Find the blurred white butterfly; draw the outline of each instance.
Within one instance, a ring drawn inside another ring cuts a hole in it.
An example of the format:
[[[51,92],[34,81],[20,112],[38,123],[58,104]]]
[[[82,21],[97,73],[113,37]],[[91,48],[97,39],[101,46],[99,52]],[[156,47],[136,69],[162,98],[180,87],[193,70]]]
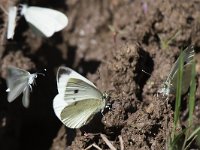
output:
[[[25,19],[29,24],[30,26],[37,34],[42,35],[46,37],[49,37],[53,35],[54,33],[59,31],[66,27],[68,23],[68,19],[67,16],[60,12],[59,11],[47,8],[38,7],[32,6],[28,7],[27,5],[22,5],[21,3],[20,7],[21,5],[20,15],[25,17]],[[13,37],[16,20],[15,21],[16,15],[16,8],[15,6],[9,8],[8,30],[7,39],[9,39]]]
[[[16,25],[17,10],[17,7],[15,6],[13,7],[9,7],[8,15],[8,19],[7,34],[7,39],[13,39],[15,27]]]
[[[192,66],[192,62],[194,59],[194,54],[195,54],[193,46],[189,46],[182,52],[183,54],[183,63],[184,61],[183,72],[182,95],[186,93],[188,90],[190,85],[191,77]],[[165,80],[163,87],[157,91],[159,92],[157,93],[162,93],[164,95],[175,94],[176,90],[177,80],[178,76],[178,72],[180,56],[178,58],[171,69],[166,81]]]
[[[57,117],[61,120],[63,124],[70,128],[79,128],[88,123],[93,117],[96,113],[102,110],[103,110],[106,105],[106,101],[108,97],[108,95],[104,93],[104,94],[99,91],[93,83],[73,70],[69,68],[65,67],[59,67],[58,71],[57,72],[57,83],[58,93],[54,99],[53,101],[53,105],[54,111]]]
[[[22,100],[23,106],[27,108],[29,105],[29,98],[30,90],[32,90],[32,86],[31,85],[35,83],[35,78],[37,78],[37,74],[42,74],[40,73],[35,73],[31,74],[27,71],[11,66],[9,66],[7,70],[7,76],[6,80],[8,88],[6,91],[8,92],[8,102],[12,102],[13,101],[22,93],[23,93],[23,97]]]

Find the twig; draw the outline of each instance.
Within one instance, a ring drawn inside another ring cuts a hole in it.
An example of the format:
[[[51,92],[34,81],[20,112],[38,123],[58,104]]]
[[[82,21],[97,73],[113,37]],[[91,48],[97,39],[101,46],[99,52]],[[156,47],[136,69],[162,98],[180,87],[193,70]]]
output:
[[[7,15],[8,15],[8,11],[6,11],[6,9],[1,5],[0,4],[0,9]]]
[[[99,146],[94,143],[92,144],[85,149],[85,150],[89,150],[90,148],[94,147],[98,150],[102,150]]]
[[[120,146],[120,150],[124,150],[124,143],[121,135],[119,135],[118,138],[119,138]]]
[[[108,147],[112,150],[117,150],[111,143],[104,134],[100,134],[101,138],[104,140]]]

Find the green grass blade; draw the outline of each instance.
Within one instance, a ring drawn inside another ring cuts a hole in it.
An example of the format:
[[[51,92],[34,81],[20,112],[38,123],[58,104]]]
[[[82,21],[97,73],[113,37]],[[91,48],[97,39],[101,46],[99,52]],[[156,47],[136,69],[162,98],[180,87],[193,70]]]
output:
[[[187,139],[187,141],[191,140],[194,136],[198,134],[199,131],[200,133],[200,127],[199,127],[193,131]]]
[[[191,127],[193,122],[193,116],[195,104],[195,99],[196,87],[196,83],[195,76],[196,78],[195,66],[195,62],[193,59],[192,63],[192,67],[191,80],[190,89],[189,102],[188,106],[189,114],[188,122],[188,126]]]
[[[182,139],[182,138],[187,131],[187,129],[185,129],[183,130],[179,133],[175,135],[173,140],[172,140],[170,144],[170,148],[168,149],[172,150],[176,149],[180,149],[181,145],[180,147],[180,144],[177,143],[180,143],[180,139]]]
[[[175,135],[175,133],[178,121],[179,121],[180,111],[181,99],[182,91],[182,87],[183,71],[183,62],[184,64],[183,56],[183,52],[181,51],[179,62],[178,73],[176,92],[175,110],[174,115],[174,125],[172,133],[172,139],[174,139]]]

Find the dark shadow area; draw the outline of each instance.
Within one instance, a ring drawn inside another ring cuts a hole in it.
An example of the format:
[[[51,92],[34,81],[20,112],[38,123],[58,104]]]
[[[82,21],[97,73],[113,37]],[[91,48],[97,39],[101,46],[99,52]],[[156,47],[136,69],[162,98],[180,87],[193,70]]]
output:
[[[27,109],[24,108],[22,115],[21,131],[19,144],[20,142],[20,148],[18,149],[24,149],[24,150],[28,149],[32,150],[37,149],[49,149],[52,143],[52,139],[56,136],[61,124],[60,122],[55,115],[53,109],[53,100],[55,96],[57,93],[57,87],[54,73],[52,71],[50,74],[49,70],[48,70],[45,77],[41,76],[37,76],[39,77],[36,79],[36,84],[37,85],[33,86],[33,90],[30,94],[30,107]]]
[[[13,38],[14,40],[12,41],[14,41],[19,45],[23,45],[25,42],[26,38],[27,37],[23,36],[23,33],[27,31],[29,27],[29,26],[24,17],[19,17],[19,20],[18,18],[16,22],[15,33]]]
[[[162,129],[160,122],[159,124],[160,120],[157,120],[156,124],[153,124],[150,130],[150,132],[146,133],[145,134],[146,137],[145,140],[146,141],[148,146],[149,146],[150,149],[152,145],[151,141],[147,140],[149,139],[157,137],[155,136],[160,132],[158,131]]]
[[[77,47],[75,46],[70,46],[69,44],[68,49],[68,53],[67,54],[68,60],[67,58],[66,64],[68,64],[68,67],[72,67],[74,63],[76,56]]]
[[[100,61],[94,60],[85,61],[83,58],[79,63],[78,68],[79,71],[80,69],[80,73],[84,76],[88,73],[92,73],[92,74],[96,72],[101,63]]]
[[[106,134],[109,138],[111,141],[117,140],[116,139],[120,134],[121,136],[121,131],[123,127],[124,126],[113,126],[108,128],[107,127],[106,131],[102,132],[105,133],[106,133]]]
[[[136,77],[134,79],[136,83],[137,84],[139,85],[139,89],[137,89],[136,94],[136,95],[139,100],[143,100],[142,99],[143,88],[147,81],[150,77],[150,75],[152,72],[154,67],[154,63],[152,59],[149,54],[150,53],[148,53],[141,48],[140,48],[138,52],[140,57],[139,56],[138,62],[137,62],[135,71]]]
[[[55,9],[57,8],[58,10],[58,8],[65,9],[66,11],[67,7],[66,2],[65,0],[43,0],[37,1],[27,0],[29,1],[25,0],[22,0],[21,3],[28,4],[29,6],[33,6],[44,7]]]
[[[84,133],[99,133],[103,132],[104,128],[104,125],[101,121],[103,117],[101,113],[99,111],[98,113],[94,115],[93,119],[87,124],[81,128],[81,131]]]
[[[76,129],[67,128],[67,126],[65,132],[67,133],[66,140],[67,141],[66,145],[69,146],[71,145],[76,136]]]

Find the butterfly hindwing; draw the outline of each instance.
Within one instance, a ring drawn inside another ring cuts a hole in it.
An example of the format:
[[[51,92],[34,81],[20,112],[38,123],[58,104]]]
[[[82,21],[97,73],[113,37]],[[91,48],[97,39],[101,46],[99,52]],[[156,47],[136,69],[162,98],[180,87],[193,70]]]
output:
[[[79,128],[84,125],[86,124],[92,119],[93,115],[100,111],[100,110],[104,108],[105,104],[102,104],[102,101],[99,99],[87,99],[77,102],[75,102],[71,104],[70,105],[65,107],[61,113],[61,121],[67,126],[71,128]]]
[[[23,92],[22,103],[25,108],[28,108],[29,106],[30,101],[29,100],[30,93],[30,89],[28,85],[25,90]]]

